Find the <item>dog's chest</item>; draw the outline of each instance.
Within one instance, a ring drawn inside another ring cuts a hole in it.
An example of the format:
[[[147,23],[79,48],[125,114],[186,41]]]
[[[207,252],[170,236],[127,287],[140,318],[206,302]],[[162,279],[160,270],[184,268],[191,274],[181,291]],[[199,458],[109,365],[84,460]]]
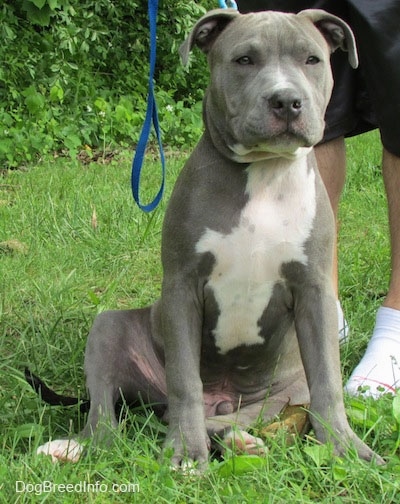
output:
[[[216,260],[205,289],[211,289],[218,307],[219,314],[217,324],[213,332],[216,345],[222,354],[241,345],[251,345],[263,343],[264,339],[260,335],[259,321],[270,300],[275,283],[283,281],[280,271],[282,264],[294,261],[307,264],[304,246],[310,235],[316,210],[315,173],[308,170],[306,158],[301,158],[294,163],[282,160],[270,167],[271,162],[257,162],[249,166],[246,192],[249,198],[241,213],[238,225],[227,235],[208,228],[197,244],[196,250],[200,253],[211,252]]]

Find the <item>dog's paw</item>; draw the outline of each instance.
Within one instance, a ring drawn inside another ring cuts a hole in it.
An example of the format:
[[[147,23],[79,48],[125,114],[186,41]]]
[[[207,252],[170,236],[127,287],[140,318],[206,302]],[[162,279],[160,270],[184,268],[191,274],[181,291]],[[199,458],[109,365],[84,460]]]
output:
[[[333,439],[334,451],[336,455],[343,456],[347,451],[349,447],[356,450],[359,457],[369,462],[373,462],[379,465],[385,465],[386,461],[376,453],[351,431],[349,430],[344,433],[340,439]]]
[[[174,471],[178,471],[182,473],[182,474],[194,476],[203,474],[206,470],[208,466],[208,449],[204,454],[193,451],[189,452],[188,450],[183,451],[175,449],[173,455],[170,460],[170,468]]]
[[[231,450],[237,454],[260,455],[265,455],[268,450],[262,439],[252,435],[245,431],[239,430],[232,430],[223,438],[223,444],[226,448]]]
[[[201,476],[205,471],[208,463],[204,462],[199,464],[196,460],[196,462],[190,459],[186,459],[184,460],[180,460],[179,462],[175,461],[171,461],[170,469],[175,472],[179,472],[186,476]]]
[[[201,443],[198,445],[191,443],[184,444],[173,440],[166,440],[163,451],[163,455],[169,462],[170,470],[181,472],[183,474],[191,476],[203,474],[207,469],[208,465],[209,445],[206,441],[203,448]]]
[[[83,446],[76,441],[72,439],[73,440],[58,440],[50,441],[40,446],[37,450],[37,454],[41,454],[50,455],[54,464],[59,461],[66,462],[77,462],[80,458],[83,451]]]

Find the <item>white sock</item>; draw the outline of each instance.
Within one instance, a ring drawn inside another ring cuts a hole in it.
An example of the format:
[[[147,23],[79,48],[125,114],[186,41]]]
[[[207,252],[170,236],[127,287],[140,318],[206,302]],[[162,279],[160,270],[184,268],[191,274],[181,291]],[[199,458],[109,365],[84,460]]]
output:
[[[337,303],[338,325],[338,335],[340,344],[346,343],[348,340],[350,335],[349,332],[350,332],[349,327],[347,321],[344,316],[340,301],[338,300],[337,299]]]
[[[365,353],[360,362],[351,375],[345,387],[345,391],[352,395],[363,394],[377,398],[384,393],[396,394],[396,388],[400,388],[400,311],[386,307],[380,307],[377,313],[374,331]]]

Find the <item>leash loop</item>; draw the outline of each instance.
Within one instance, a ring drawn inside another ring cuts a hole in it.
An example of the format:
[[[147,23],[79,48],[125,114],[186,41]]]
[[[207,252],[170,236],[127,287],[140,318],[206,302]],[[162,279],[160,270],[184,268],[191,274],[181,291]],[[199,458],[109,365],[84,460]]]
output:
[[[132,164],[131,183],[133,196],[140,209],[145,212],[151,212],[157,207],[163,195],[165,183],[165,160],[161,138],[154,88],[154,78],[156,59],[156,27],[158,4],[158,0],[148,0],[148,9],[150,32],[150,62],[148,92],[148,100],[145,120],[141,132]],[[152,124],[155,131],[158,143],[161,162],[162,174],[162,178],[158,192],[152,201],[148,204],[141,204],[139,192],[141,174],[146,148],[150,134]]]

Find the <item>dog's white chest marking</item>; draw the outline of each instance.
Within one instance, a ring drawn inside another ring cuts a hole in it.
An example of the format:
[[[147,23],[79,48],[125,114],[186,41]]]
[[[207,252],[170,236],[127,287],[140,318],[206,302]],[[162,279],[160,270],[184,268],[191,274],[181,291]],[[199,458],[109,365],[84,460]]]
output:
[[[210,252],[214,255],[215,264],[207,285],[212,288],[220,313],[214,333],[215,341],[220,352],[224,353],[241,345],[251,345],[263,342],[257,323],[269,303],[274,285],[281,279],[280,268],[283,263],[294,261],[306,264],[307,258],[304,252],[304,244],[310,235],[316,210],[315,181],[315,173],[308,170],[306,155],[294,163],[281,159],[272,166],[264,161],[253,163],[248,168],[248,179],[246,189],[249,199],[242,211],[239,223],[228,236],[208,228],[196,246],[198,253]]]

